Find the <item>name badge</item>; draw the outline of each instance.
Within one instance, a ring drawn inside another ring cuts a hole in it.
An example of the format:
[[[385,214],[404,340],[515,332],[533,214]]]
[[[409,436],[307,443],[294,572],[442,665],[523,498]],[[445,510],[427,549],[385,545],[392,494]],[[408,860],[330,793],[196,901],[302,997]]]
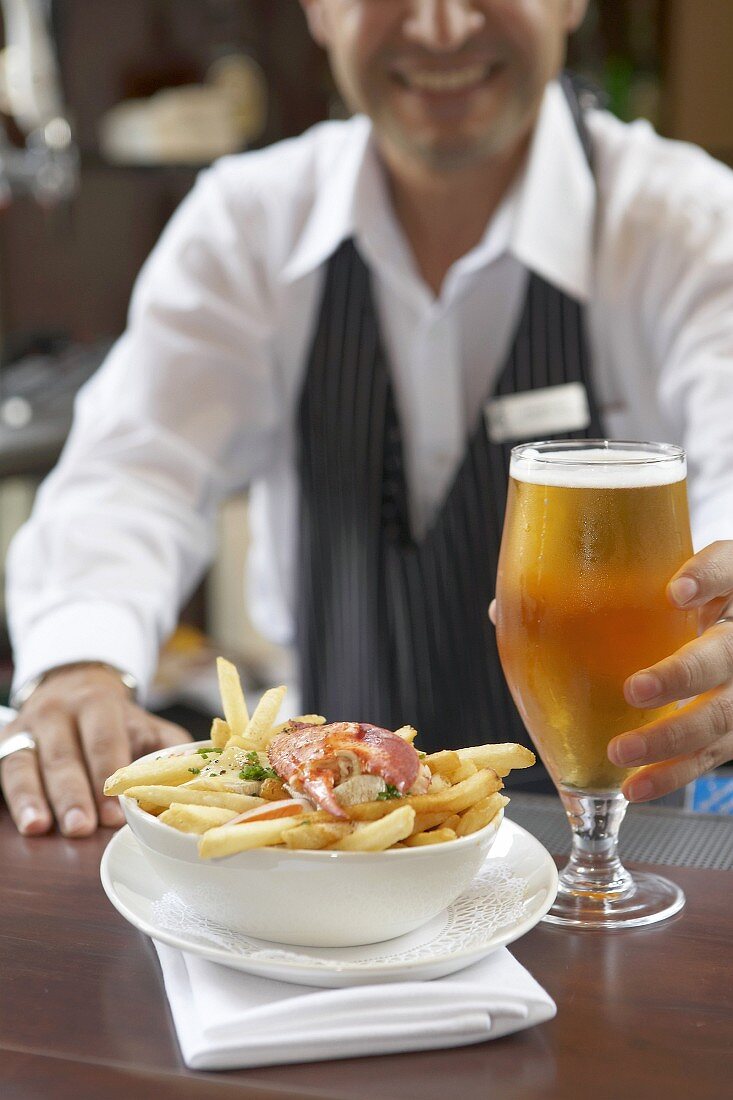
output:
[[[492,443],[527,440],[540,440],[546,437],[584,429],[590,425],[591,420],[586,388],[581,382],[574,382],[494,398],[485,404],[484,412],[487,434]]]

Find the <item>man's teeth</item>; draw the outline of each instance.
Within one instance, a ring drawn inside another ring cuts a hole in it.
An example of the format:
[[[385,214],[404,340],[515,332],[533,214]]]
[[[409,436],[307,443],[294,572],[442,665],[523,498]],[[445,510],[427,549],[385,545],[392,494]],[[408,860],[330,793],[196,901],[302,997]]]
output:
[[[408,85],[418,90],[433,91],[449,91],[460,90],[478,83],[490,74],[492,67],[482,64],[451,71],[413,71],[403,77]]]

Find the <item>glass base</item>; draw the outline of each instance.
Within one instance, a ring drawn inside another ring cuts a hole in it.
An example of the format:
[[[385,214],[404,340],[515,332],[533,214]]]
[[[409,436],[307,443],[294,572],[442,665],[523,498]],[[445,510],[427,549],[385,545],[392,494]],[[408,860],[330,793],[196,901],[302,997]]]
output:
[[[556,901],[543,919],[547,922],[568,927],[588,929],[624,929],[646,926],[669,918],[681,910],[685,903],[684,893],[676,884],[660,876],[644,872],[634,872],[623,888],[616,891],[588,891],[563,885],[562,878]]]
[[[657,875],[644,872],[630,873],[619,860],[617,848],[618,832],[628,804],[619,790],[586,792],[560,784],[558,790],[573,832],[573,847],[568,862],[560,875],[557,899],[543,920],[567,927],[605,929],[643,927],[669,918],[682,909],[685,899],[682,890],[675,884]]]

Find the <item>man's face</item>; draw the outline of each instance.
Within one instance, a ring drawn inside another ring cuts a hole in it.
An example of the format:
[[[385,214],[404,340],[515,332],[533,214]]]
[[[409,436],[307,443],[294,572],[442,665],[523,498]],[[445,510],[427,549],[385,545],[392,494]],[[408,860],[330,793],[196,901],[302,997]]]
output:
[[[314,36],[327,49],[337,84],[350,109],[369,114],[382,141],[436,169],[445,170],[478,163],[492,156],[510,151],[524,139],[535,118],[546,82],[556,75],[563,62],[567,34],[581,21],[588,0],[302,0]]]

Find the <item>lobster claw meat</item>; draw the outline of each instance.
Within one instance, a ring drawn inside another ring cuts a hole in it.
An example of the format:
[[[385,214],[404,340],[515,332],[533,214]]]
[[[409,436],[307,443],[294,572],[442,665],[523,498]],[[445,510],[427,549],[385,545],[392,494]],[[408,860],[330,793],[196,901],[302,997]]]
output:
[[[268,749],[269,763],[291,790],[303,793],[322,809],[341,819],[348,819],[348,814],[334,796],[334,787],[356,775],[368,774],[379,777],[404,795],[414,785],[420,770],[420,758],[412,745],[390,731],[364,723],[342,722],[313,726],[303,726],[295,723],[274,738]]]

